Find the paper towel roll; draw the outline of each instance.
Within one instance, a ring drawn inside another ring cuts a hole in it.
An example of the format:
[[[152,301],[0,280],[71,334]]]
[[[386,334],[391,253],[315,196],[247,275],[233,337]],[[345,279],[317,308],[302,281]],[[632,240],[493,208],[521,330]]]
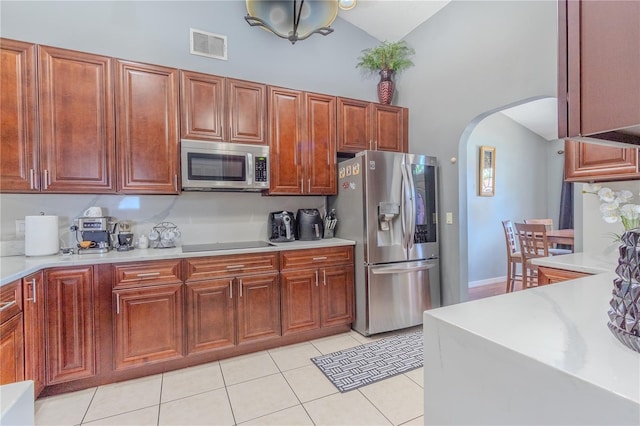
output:
[[[59,250],[59,241],[58,216],[50,215],[40,215],[36,216],[25,216],[25,256],[39,256],[57,254]]]

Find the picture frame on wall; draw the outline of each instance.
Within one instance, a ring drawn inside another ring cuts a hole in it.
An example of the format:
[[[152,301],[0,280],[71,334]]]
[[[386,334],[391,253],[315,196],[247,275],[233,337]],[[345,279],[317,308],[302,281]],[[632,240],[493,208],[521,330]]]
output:
[[[495,147],[487,146],[480,146],[478,181],[478,196],[484,196],[491,197],[495,195],[495,189],[496,157],[496,151]]]

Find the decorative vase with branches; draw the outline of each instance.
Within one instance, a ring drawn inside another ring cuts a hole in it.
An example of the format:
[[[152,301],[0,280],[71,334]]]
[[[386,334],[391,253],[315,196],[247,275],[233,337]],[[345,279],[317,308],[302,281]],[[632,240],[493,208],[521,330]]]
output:
[[[375,47],[362,50],[362,54],[358,59],[357,68],[361,68],[367,73],[379,73],[381,79],[378,85],[378,95],[380,103],[386,104],[390,104],[392,100],[394,91],[394,85],[393,76],[398,73],[414,65],[410,57],[415,54],[415,50],[409,46],[405,40],[394,42],[384,41]]]

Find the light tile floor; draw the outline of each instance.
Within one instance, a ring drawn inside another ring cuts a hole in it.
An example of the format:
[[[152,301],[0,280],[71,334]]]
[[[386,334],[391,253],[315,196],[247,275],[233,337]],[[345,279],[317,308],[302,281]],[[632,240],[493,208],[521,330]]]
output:
[[[389,333],[368,338],[352,331],[338,335],[223,360],[184,369],[46,398],[37,399],[36,404],[36,425],[279,425],[423,425],[423,368],[418,369],[341,394],[311,361],[311,357],[349,348],[394,334]],[[399,331],[403,333],[414,331],[420,327]]]

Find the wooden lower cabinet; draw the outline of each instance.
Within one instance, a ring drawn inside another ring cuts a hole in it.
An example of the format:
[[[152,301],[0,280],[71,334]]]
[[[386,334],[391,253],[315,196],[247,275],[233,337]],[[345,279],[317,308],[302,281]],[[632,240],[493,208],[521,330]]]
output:
[[[53,269],[46,271],[45,276],[46,319],[47,377],[47,384],[53,384],[90,377],[96,374],[93,305],[93,266],[82,266],[82,267]]]
[[[591,275],[591,274],[579,272],[560,269],[538,266],[538,285],[546,285],[579,278]]]
[[[353,320],[353,313],[354,273],[352,247],[313,250],[300,250],[281,253],[283,269],[281,273],[282,301],[282,325],[283,335],[325,327],[343,324],[350,324]]]
[[[234,346],[280,336],[280,296],[277,254],[252,254],[236,256],[223,256],[191,259],[187,261],[186,302],[186,318],[187,354],[192,354],[234,347]]]
[[[182,309],[183,305],[183,287],[182,283],[117,290],[114,290],[115,304],[114,329],[114,361],[115,369],[121,369],[148,363],[173,359],[182,357],[183,321]]]
[[[44,388],[46,381],[45,371],[46,366],[45,361],[46,357],[45,346],[45,305],[44,284],[43,271],[22,278],[23,287],[24,337],[25,358],[24,360],[25,380],[34,380],[34,393],[36,398]]]
[[[18,280],[0,287],[0,385],[5,384],[12,383],[24,380],[24,346],[22,300],[22,289],[21,282]]]

